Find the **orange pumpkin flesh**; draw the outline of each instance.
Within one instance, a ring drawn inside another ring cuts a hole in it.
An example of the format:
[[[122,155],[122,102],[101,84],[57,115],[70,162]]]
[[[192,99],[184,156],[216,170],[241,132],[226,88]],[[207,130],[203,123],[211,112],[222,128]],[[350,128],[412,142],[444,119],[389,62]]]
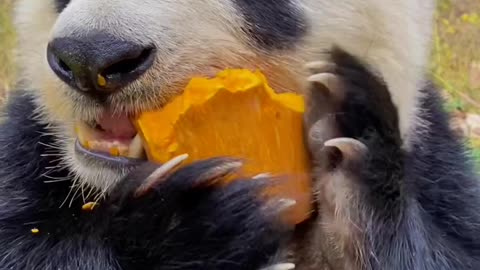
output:
[[[221,156],[237,157],[247,161],[241,172],[242,176],[252,176],[263,173],[289,177],[282,184],[271,188],[269,191],[282,197],[295,199],[298,203],[287,212],[288,221],[297,224],[307,218],[311,211],[311,196],[310,163],[304,140],[303,124],[304,102],[303,97],[293,93],[276,94],[268,85],[264,76],[259,72],[253,72],[246,70],[225,70],[212,79],[202,78],[193,78],[182,95],[177,97],[162,109],[143,113],[134,122],[143,140],[148,159],[155,162],[163,163],[179,155],[187,153],[189,157],[186,163]]]

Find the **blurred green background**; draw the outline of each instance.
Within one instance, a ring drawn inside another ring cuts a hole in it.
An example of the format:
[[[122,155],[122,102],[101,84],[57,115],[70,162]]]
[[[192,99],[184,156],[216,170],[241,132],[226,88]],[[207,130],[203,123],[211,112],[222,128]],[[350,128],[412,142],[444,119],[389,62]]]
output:
[[[437,12],[431,66],[432,74],[448,100],[446,106],[453,116],[452,125],[469,139],[467,143],[473,148],[472,153],[480,163],[480,0],[438,0],[438,8]],[[14,52],[15,44],[15,34],[12,27],[11,16],[11,9],[15,0],[0,0],[0,103],[4,99],[6,94],[12,87],[15,80]]]

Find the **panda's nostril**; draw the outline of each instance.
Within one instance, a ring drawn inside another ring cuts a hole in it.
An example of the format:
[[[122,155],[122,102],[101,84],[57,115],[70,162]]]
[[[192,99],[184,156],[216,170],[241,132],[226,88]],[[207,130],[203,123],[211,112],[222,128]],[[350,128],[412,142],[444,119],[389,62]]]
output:
[[[68,72],[72,72],[72,71],[65,62],[60,59],[58,59],[58,62],[59,66],[63,71]]]
[[[111,75],[120,74],[125,74],[133,72],[142,66],[152,54],[153,50],[151,47],[150,49],[146,49],[142,51],[140,55],[137,57],[123,60],[108,67],[101,72],[102,75],[108,77]]]
[[[146,70],[150,68],[153,63],[154,59],[154,48],[147,48],[135,55],[130,56],[120,60],[117,62],[108,66],[102,70],[99,70],[100,78],[105,78],[105,87],[114,88],[134,80],[139,76],[143,74]]]

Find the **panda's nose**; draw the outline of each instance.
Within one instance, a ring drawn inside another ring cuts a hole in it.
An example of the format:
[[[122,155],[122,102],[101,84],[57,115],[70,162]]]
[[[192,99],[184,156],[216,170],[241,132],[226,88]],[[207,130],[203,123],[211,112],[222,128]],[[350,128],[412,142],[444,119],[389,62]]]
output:
[[[155,48],[152,46],[143,46],[130,42],[117,39],[107,35],[97,34],[93,36],[87,36],[81,39],[67,38],[57,38],[53,40],[48,44],[47,55],[47,59],[51,68],[59,78],[75,89],[86,94],[91,94],[104,96],[112,93],[131,83],[136,80],[150,68],[153,64],[155,56]]]

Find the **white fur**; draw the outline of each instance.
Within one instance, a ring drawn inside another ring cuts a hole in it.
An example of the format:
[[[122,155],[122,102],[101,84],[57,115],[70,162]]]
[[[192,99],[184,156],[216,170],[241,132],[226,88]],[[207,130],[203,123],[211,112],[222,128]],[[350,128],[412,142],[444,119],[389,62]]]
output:
[[[241,30],[241,18],[229,0],[144,0],[140,1],[124,0],[75,0],[57,17],[52,0],[19,0],[16,20],[20,38],[20,60],[22,75],[36,95],[45,121],[58,126],[54,131],[61,134],[66,163],[76,172],[81,181],[105,190],[125,174],[79,161],[73,151],[74,135],[72,125],[75,119],[90,120],[103,109],[67,87],[55,76],[48,66],[45,55],[47,43],[51,38],[75,35],[81,37],[93,31],[106,31],[120,38],[143,44],[155,44],[158,48],[157,60],[153,68],[135,83],[111,99],[111,106],[120,111],[140,111],[160,106],[181,90],[186,81],[193,75],[211,75],[226,67],[261,68],[278,91],[301,91],[307,76],[302,67],[306,62],[326,60],[323,51],[337,45],[366,61],[384,77],[399,111],[402,135],[404,139],[417,122],[414,117],[419,86],[422,80],[428,54],[433,6],[433,0],[296,0],[298,7],[306,12],[311,31],[296,48],[286,52],[267,54],[248,46],[248,38]]]
[[[400,1],[392,0],[339,0],[335,1],[319,0],[305,0],[303,4],[309,13],[310,22],[315,30],[309,37],[304,49],[321,58],[322,51],[330,48],[331,44],[337,44],[350,53],[369,63],[379,73],[383,76],[390,90],[393,100],[399,111],[401,134],[406,140],[415,120],[415,113],[418,90],[424,78],[428,57],[434,7],[434,0],[404,0]]]

